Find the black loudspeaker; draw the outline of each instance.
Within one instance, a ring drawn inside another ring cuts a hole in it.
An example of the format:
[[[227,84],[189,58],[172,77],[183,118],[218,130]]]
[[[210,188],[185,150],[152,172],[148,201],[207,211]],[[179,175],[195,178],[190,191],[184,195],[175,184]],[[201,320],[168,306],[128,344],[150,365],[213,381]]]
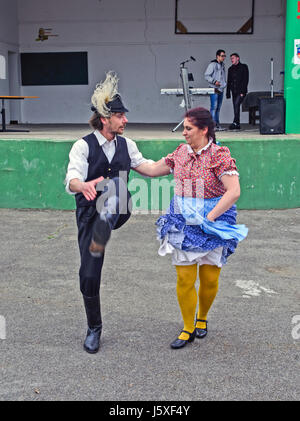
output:
[[[283,97],[274,97],[272,98],[260,98],[259,102],[260,124],[260,134],[285,134],[285,101]]]

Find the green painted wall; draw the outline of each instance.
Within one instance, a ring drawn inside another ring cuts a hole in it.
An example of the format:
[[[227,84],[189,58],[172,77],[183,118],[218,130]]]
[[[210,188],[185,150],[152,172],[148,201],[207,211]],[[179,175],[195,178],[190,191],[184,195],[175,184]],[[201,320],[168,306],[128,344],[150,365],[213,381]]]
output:
[[[298,18],[300,14],[299,5],[299,0],[287,0],[286,19],[285,59],[285,73],[284,92],[286,103],[286,133],[300,133],[300,107],[299,103],[300,93],[300,57],[295,56],[295,39],[299,41],[296,44],[300,45],[300,19]]]
[[[68,162],[68,153],[74,141],[32,140],[8,140],[0,140],[0,208],[27,208],[74,209],[74,198],[65,192],[63,183]],[[275,209],[300,207],[300,167],[297,160],[300,155],[300,139],[289,139],[278,137],[275,139],[227,140],[220,143],[230,148],[232,156],[236,159],[240,175],[242,193],[238,203],[238,209]],[[132,170],[129,185],[133,197],[134,209],[165,209],[169,200],[171,176],[155,179],[143,178]],[[170,140],[136,141],[140,150],[145,157],[157,160],[174,150],[182,141]],[[158,202],[158,193],[159,184],[164,185],[164,194]]]
[[[57,142],[50,140],[0,140],[0,207],[11,208],[43,208],[66,209],[72,208],[73,200],[65,195],[63,183],[68,155],[72,142]]]

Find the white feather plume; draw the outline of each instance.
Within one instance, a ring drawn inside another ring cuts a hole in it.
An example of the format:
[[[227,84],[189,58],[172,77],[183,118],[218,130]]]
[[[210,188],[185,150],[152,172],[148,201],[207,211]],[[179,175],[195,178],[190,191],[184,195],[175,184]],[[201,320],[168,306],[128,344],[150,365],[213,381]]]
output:
[[[98,83],[94,92],[91,98],[92,105],[94,106],[101,116],[106,117],[110,117],[111,113],[110,109],[105,105],[112,100],[118,93],[118,82],[119,80],[115,72],[109,71],[106,75],[106,79],[102,82]]]

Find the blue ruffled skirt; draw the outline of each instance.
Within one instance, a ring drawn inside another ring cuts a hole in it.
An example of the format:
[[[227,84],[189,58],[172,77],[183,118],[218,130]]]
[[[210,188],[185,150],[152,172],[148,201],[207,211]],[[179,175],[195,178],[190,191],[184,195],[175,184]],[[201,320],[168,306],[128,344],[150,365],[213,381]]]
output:
[[[167,241],[176,249],[188,252],[208,252],[217,248],[223,247],[221,263],[225,264],[229,256],[234,253],[239,241],[241,241],[247,236],[248,230],[244,225],[236,225],[236,205],[233,206],[213,222],[207,220],[206,216],[217,204],[221,197],[209,199],[185,198],[175,195],[171,201],[169,208],[165,214],[159,217],[156,223],[158,238],[161,241],[167,237]]]

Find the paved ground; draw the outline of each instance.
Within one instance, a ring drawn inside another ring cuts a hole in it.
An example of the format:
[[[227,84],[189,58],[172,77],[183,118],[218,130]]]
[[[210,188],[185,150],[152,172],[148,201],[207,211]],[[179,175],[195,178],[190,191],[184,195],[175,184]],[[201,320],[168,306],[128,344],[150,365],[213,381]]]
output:
[[[89,400],[104,401],[267,400],[299,400],[300,336],[299,242],[300,228],[300,209],[272,211],[239,211],[239,222],[247,224],[250,230],[248,238],[242,242],[221,273],[220,290],[209,316],[209,333],[205,339],[198,340],[181,350],[172,350],[169,345],[181,328],[181,319],[177,303],[175,285],[175,273],[169,259],[158,257],[154,223],[156,215],[134,215],[127,224],[115,232],[107,249],[102,285],[102,301],[104,324],[101,348],[98,354],[88,355],[81,346],[86,332],[85,317],[77,277],[79,258],[77,247],[74,211],[7,210],[0,208],[0,217],[2,223],[0,253],[1,270],[0,329],[0,400],[49,401]]]

